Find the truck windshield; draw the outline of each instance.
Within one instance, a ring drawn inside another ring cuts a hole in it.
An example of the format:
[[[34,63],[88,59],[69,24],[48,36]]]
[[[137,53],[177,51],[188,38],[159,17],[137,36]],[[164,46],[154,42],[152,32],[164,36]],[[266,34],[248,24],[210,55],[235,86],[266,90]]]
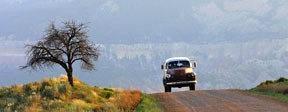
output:
[[[190,62],[188,61],[173,61],[175,62],[171,62],[167,64],[167,68],[170,69],[184,67],[190,67]]]

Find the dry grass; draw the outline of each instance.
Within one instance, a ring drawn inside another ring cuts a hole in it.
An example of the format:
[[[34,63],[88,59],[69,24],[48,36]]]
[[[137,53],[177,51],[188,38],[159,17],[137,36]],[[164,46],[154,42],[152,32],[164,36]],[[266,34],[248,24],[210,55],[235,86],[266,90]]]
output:
[[[271,81],[273,80],[268,80],[264,82],[263,82],[260,84],[255,88],[253,88],[254,90],[262,92],[268,91],[266,92],[275,92],[280,93],[287,94],[288,88],[288,79],[282,77],[277,80]]]
[[[256,87],[249,90],[247,91],[254,94],[258,94],[270,97],[281,100],[281,101],[288,102],[288,79],[282,77],[277,80],[271,81],[273,80],[268,80],[264,82],[263,82]]]
[[[283,93],[288,90],[288,86],[286,85],[276,85],[270,84],[272,85],[265,85],[261,86],[256,89],[258,91],[263,91],[261,92],[266,91],[275,91],[273,92]]]
[[[93,87],[86,84],[82,82],[76,78],[74,78],[75,87],[70,87],[67,76],[62,75],[58,78],[46,78],[39,82],[34,82],[22,85],[16,85],[5,87],[0,88],[0,112],[5,111],[17,111],[30,112],[53,111],[69,111],[74,112],[83,111],[87,112],[92,111],[130,111],[135,109],[139,103],[142,94],[138,91],[132,91],[113,88],[105,88]]]
[[[137,106],[138,105],[141,98],[141,94],[140,91],[129,91],[125,90],[125,91],[119,93],[118,96],[119,100],[118,98],[116,105],[117,104],[118,107],[124,110],[134,110]]]

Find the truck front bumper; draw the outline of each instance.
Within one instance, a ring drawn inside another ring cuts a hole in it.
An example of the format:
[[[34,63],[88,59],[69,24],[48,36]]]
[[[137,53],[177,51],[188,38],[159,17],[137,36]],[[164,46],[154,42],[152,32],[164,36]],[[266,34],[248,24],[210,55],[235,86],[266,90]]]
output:
[[[197,84],[197,81],[181,81],[179,82],[168,82],[165,84],[171,86],[176,85],[180,85],[193,84]]]

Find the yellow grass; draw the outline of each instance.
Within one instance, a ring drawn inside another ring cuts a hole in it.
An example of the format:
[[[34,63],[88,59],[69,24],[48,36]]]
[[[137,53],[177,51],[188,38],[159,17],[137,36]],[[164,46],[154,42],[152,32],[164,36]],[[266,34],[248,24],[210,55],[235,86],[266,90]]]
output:
[[[138,91],[129,91],[125,90],[125,91],[119,93],[119,98],[117,102],[117,105],[121,108],[125,110],[135,109],[139,103],[139,102],[141,98],[141,93]]]
[[[93,87],[86,84],[74,77],[73,79],[74,83],[74,87],[71,87],[69,83],[66,75],[62,75],[57,78],[46,78],[39,82],[35,82],[24,84],[23,86],[19,85],[16,85],[5,87],[0,88],[0,112],[5,111],[31,112],[52,111],[67,111],[76,112],[81,111],[85,112],[90,111],[130,111],[135,109],[139,103],[142,94],[138,91],[132,91],[120,89],[112,88],[107,88]]]

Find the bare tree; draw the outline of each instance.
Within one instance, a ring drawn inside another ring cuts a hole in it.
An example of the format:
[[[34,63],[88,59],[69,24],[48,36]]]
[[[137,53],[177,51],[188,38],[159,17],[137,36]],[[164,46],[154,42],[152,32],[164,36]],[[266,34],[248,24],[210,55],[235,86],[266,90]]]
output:
[[[29,48],[26,53],[28,57],[28,61],[26,65],[20,68],[24,69],[30,67],[34,70],[38,68],[41,69],[45,67],[53,67],[54,64],[58,64],[65,69],[67,73],[68,79],[71,86],[73,86],[73,65],[76,61],[80,61],[82,69],[90,70],[90,71],[94,69],[93,61],[97,61],[100,54],[99,51],[99,47],[92,43],[88,40],[87,29],[87,24],[76,24],[75,21],[67,21],[63,22],[64,26],[60,28],[56,28],[54,23],[52,22],[46,32],[46,35],[39,41],[34,45],[27,45]]]

